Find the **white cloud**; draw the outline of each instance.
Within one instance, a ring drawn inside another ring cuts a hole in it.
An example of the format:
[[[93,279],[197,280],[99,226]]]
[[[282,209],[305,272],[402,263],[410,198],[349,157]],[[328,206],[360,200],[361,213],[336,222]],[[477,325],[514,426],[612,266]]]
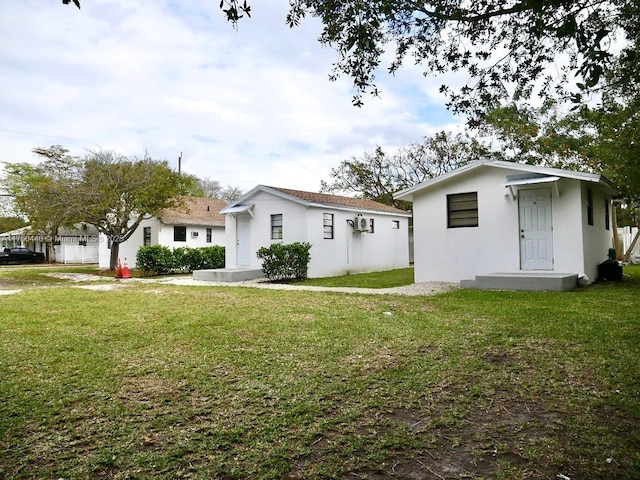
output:
[[[259,183],[314,191],[339,162],[380,145],[392,149],[444,128],[454,128],[457,122],[444,108],[444,99],[436,92],[440,82],[424,78],[416,68],[405,68],[394,77],[379,74],[382,98],[368,100],[363,108],[352,107],[350,78],[331,83],[327,78],[337,54],[316,41],[321,28],[315,19],[305,20],[301,26],[290,30],[284,23],[287,1],[254,2],[251,19],[244,19],[235,32],[215,3],[209,0],[84,0],[81,11],[57,1],[35,0],[20,2],[3,2],[0,6],[0,91],[0,161],[35,161],[31,149],[59,143],[78,155],[95,148],[115,150],[126,155],[140,155],[146,151],[154,158],[167,159],[174,167],[182,151],[184,171],[248,190]]]

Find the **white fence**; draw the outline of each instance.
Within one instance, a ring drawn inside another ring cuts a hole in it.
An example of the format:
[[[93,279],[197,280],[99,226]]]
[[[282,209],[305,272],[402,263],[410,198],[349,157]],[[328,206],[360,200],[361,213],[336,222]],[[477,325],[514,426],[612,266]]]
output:
[[[618,229],[618,233],[620,237],[623,247],[624,252],[626,252],[638,231],[638,227],[622,227]],[[640,263],[640,239],[636,244],[630,256],[631,263]]]
[[[99,259],[98,252],[98,246],[86,246],[74,244],[64,244],[55,246],[56,258],[57,261],[65,264],[77,263],[78,264],[89,264],[98,263]]]

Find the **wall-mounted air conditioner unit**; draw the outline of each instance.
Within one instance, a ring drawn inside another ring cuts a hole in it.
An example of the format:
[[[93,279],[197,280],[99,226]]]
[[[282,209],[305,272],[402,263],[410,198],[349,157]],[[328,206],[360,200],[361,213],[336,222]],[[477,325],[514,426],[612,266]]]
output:
[[[191,238],[198,238],[199,234],[200,233],[196,231],[192,231],[191,234]]]
[[[354,220],[354,231],[363,232],[369,231],[369,218],[361,216],[357,216]]]

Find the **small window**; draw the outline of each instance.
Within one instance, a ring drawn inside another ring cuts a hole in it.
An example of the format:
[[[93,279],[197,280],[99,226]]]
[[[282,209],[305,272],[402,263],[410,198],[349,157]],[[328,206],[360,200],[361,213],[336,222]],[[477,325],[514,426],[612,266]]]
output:
[[[187,235],[186,234],[186,226],[174,226],[174,241],[179,242],[186,242]]]
[[[392,229],[399,229],[400,227],[400,221],[398,220],[392,220]]]
[[[369,221],[369,233],[373,234],[374,232],[375,223],[373,218],[370,218]]]
[[[211,228],[207,228],[206,231],[206,243],[211,243],[212,241],[212,230]]]
[[[447,195],[447,214],[448,228],[471,227],[477,227],[479,223],[478,207],[477,192],[468,192],[470,193],[453,194]]]
[[[605,228],[606,230],[610,230],[610,203],[608,199],[605,199],[604,203],[605,211]]]
[[[283,239],[283,214],[272,214],[271,217],[271,239]]]
[[[143,246],[150,246],[151,244],[151,227],[144,227],[143,230]]]
[[[324,213],[323,216],[323,239],[334,239],[334,214]]]
[[[586,190],[587,214],[587,219],[588,225],[593,225],[594,223],[593,210],[593,196],[591,188]]]

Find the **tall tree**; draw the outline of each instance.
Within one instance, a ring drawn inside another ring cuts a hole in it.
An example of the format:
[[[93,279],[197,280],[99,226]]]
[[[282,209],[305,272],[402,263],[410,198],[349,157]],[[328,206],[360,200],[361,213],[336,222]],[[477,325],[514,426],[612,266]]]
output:
[[[133,234],[143,219],[155,216],[161,209],[178,207],[182,205],[181,195],[184,191],[180,175],[170,169],[167,162],[154,160],[145,155],[141,158],[128,158],[113,152],[100,151],[91,153],[83,160],[79,178],[77,192],[79,201],[76,205],[82,219],[96,227],[98,231],[106,236],[110,244],[110,269],[115,271],[119,257],[119,246]]]
[[[530,107],[520,107],[513,105],[495,110],[487,115],[482,130],[498,138],[499,146],[508,146],[493,154],[508,160],[519,161],[604,174],[620,191],[616,202],[618,213],[614,218],[619,219],[626,224],[640,227],[640,99],[621,93],[615,96],[605,95],[600,104],[564,114],[554,108],[534,109]],[[622,253],[616,244],[619,259],[628,260],[634,244],[639,241],[640,236],[636,236],[630,249]],[[617,231],[614,224],[614,236]]]
[[[0,233],[3,233],[27,226],[27,222],[23,218],[19,217],[11,216],[0,216]]]
[[[548,102],[539,109],[526,105],[512,103],[503,107],[499,107],[487,113],[479,127],[480,132],[492,139],[491,156],[496,159],[561,168],[593,171],[591,164],[590,140],[586,138],[582,127],[583,123],[578,121],[575,113],[568,114],[559,110],[555,102]]]
[[[197,179],[204,194],[203,196],[216,198],[224,201],[230,203],[238,199],[243,194],[240,188],[227,185],[228,186],[223,186],[220,181],[211,179],[210,177]]]
[[[55,262],[55,250],[54,243],[61,227],[71,227],[80,220],[78,212],[74,207],[74,174],[77,168],[77,161],[69,155],[67,150],[57,145],[49,148],[40,148],[33,150],[37,155],[44,158],[42,162],[35,165],[27,163],[5,163],[6,183],[9,192],[14,198],[14,204],[17,210],[27,217],[33,233],[40,236],[47,245],[48,257],[50,262]]]
[[[392,198],[395,192],[440,175],[472,161],[486,157],[487,151],[478,141],[465,135],[440,132],[432,137],[425,137],[421,143],[416,143],[400,148],[396,154],[389,155],[379,146],[372,152],[366,152],[360,157],[342,161],[340,165],[330,171],[331,181],[321,181],[321,191],[336,193],[355,193],[359,196],[402,208],[408,208],[406,204]]]
[[[640,100],[636,99],[625,103],[624,98],[617,97],[616,99],[607,99],[597,108],[581,110],[580,115],[585,132],[585,136],[591,140],[592,168],[600,171],[612,181],[619,191],[619,195],[616,204],[620,213],[615,217],[630,225],[638,227],[638,232],[625,252],[617,251],[618,258],[629,262],[631,253],[640,238]]]

